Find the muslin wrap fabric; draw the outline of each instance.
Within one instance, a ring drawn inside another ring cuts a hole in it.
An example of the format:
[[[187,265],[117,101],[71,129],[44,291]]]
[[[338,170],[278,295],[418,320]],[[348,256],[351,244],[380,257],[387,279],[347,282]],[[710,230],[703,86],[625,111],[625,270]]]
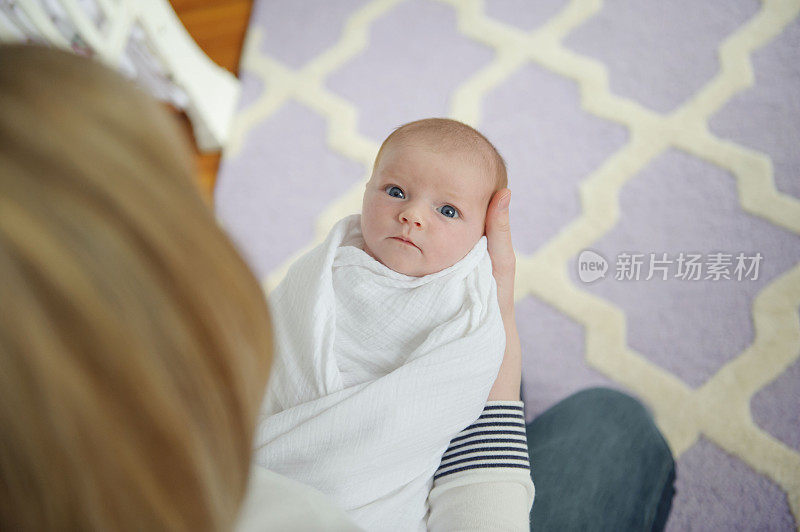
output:
[[[293,263],[284,279],[269,296],[275,339],[274,360],[255,440],[257,464],[314,487],[329,495],[360,526],[368,530],[425,530],[427,499],[438,464],[451,439],[480,415],[503,358],[505,337],[485,235],[456,265],[428,276],[413,277],[395,272],[364,252],[359,213],[338,220],[324,241]]]

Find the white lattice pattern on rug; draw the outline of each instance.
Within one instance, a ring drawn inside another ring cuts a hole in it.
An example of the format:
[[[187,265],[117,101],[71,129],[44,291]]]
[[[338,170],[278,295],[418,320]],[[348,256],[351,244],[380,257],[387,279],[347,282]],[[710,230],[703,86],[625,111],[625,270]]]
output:
[[[696,390],[626,345],[626,317],[620,308],[579,288],[568,279],[564,266],[570,258],[603,236],[619,220],[619,189],[649,162],[669,148],[678,148],[726,169],[736,177],[741,209],[800,235],[800,200],[776,190],[769,156],[715,136],[708,130],[708,118],[739,92],[754,84],[750,55],[774,39],[800,12],[798,0],[763,0],[760,12],[719,45],[720,72],[682,105],[669,114],[657,114],[634,101],[611,93],[605,64],[573,52],[561,45],[566,35],[602,9],[601,0],[574,0],[545,25],[529,33],[486,17],[481,1],[445,0],[458,13],[458,29],[464,36],[494,48],[496,57],[459,86],[453,95],[450,117],[479,126],[483,96],[530,61],[578,83],[584,111],[628,127],[630,141],[594,170],[580,185],[582,214],[532,255],[518,255],[515,299],[533,294],[585,326],[587,362],[594,368],[639,394],[651,408],[676,457],[695,443],[701,434],[776,482],[786,493],[796,521],[800,523],[800,454],[754,424],[749,407],[751,397],[789,367],[800,356],[800,325],[796,317],[800,299],[800,264],[777,277],[757,295],[751,310],[756,340]],[[250,28],[241,64],[249,73],[262,79],[266,88],[259,97],[239,113],[225,157],[237,155],[250,131],[290,99],[296,99],[327,118],[329,147],[364,166],[364,180],[332,202],[316,221],[316,237],[264,280],[266,290],[277,285],[291,262],[320,242],[336,220],[360,209],[361,195],[379,145],[357,132],[357,107],[324,87],[326,77],[367,47],[369,25],[401,0],[374,0],[351,15],[338,42],[296,71],[260,52],[261,34],[258,27]]]

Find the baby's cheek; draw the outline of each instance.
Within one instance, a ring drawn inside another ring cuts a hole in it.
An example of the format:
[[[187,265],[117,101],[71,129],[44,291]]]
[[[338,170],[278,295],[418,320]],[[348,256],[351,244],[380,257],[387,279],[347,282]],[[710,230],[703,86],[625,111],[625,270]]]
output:
[[[482,235],[477,233],[477,226],[462,234],[457,238],[452,239],[451,246],[449,250],[450,262],[449,266],[454,264],[467,255],[473,248]]]
[[[371,255],[375,252],[374,248],[376,243],[374,235],[374,228],[369,222],[362,219],[362,236],[365,243],[365,247],[371,248],[369,250],[365,250]]]
[[[463,255],[461,252],[463,246],[458,238],[451,238],[443,241],[437,255],[437,262],[439,262],[441,266],[448,267],[452,265],[460,259]]]

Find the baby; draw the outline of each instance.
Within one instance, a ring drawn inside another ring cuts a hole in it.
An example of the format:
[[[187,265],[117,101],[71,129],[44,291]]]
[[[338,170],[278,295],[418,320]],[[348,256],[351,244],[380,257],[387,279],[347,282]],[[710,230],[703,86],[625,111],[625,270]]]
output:
[[[365,190],[361,214],[349,215],[335,224],[325,241],[297,260],[269,297],[276,349],[256,441],[256,463],[312,486],[332,497],[358,524],[368,530],[425,530],[428,495],[433,485],[433,476],[452,437],[474,421],[482,410],[499,369],[505,346],[505,337],[484,229],[487,206],[495,191],[506,187],[505,165],[494,147],[479,133],[465,124],[445,119],[425,119],[401,126],[382,143]]]
[[[425,276],[451,266],[464,257],[474,246],[483,234],[487,208],[493,193],[508,186],[504,161],[491,143],[473,128],[453,120],[434,118],[409,123],[395,130],[383,143],[375,160],[372,177],[367,184],[362,207],[361,228],[365,244],[364,251],[389,268],[410,276]]]

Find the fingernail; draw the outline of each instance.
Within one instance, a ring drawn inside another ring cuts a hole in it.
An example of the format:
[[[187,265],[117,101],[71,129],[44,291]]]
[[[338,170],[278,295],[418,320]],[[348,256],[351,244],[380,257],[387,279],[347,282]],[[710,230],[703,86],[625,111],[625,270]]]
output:
[[[510,193],[500,200],[499,205],[499,209],[504,211],[508,209],[510,202],[511,197],[511,193]]]

